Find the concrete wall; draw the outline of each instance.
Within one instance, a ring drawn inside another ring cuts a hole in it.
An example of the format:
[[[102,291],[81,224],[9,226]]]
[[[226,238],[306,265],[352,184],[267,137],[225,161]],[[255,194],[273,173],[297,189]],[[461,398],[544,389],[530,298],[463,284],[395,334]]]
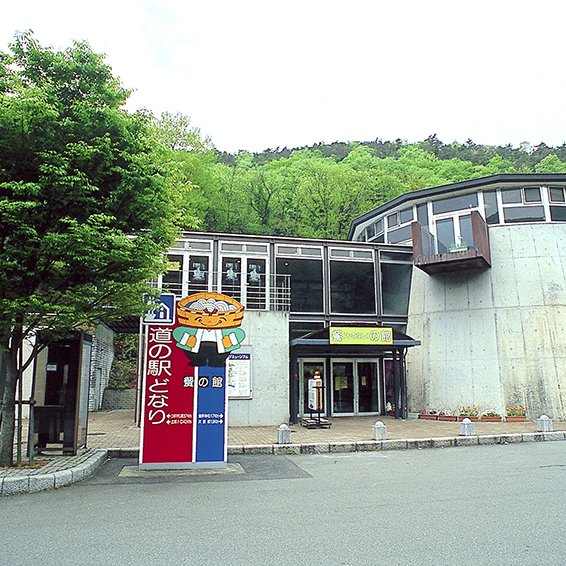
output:
[[[407,358],[410,411],[425,408],[456,411],[460,405],[479,405],[480,411],[495,410],[503,414],[507,405],[527,405],[529,418],[535,418],[544,413],[556,419],[566,420],[566,224],[533,224],[489,227],[493,267],[485,271],[460,272],[431,276],[414,267],[409,312],[408,334],[422,341],[422,346],[410,350]]]
[[[229,426],[276,426],[289,420],[289,320],[288,313],[282,312],[252,311],[246,310],[242,327],[247,334],[242,346],[252,354],[252,399],[230,400],[228,410]]]

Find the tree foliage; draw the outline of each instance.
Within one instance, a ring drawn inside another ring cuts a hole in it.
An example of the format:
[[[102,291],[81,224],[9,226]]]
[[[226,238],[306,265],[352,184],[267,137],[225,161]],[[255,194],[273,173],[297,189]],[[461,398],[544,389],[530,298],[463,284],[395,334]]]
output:
[[[179,221],[193,218],[187,212],[187,193],[191,183],[171,182],[176,169],[168,157],[170,150],[155,139],[152,118],[148,115],[127,113],[123,107],[129,93],[112,74],[102,55],[94,53],[86,43],[75,43],[63,52],[41,46],[29,32],[16,36],[10,52],[0,55],[0,344],[6,367],[0,387],[3,391],[0,448],[0,465],[11,464],[15,389],[18,373],[23,369],[18,362],[18,351],[37,329],[56,335],[89,327],[96,322],[141,312],[148,280],[161,270],[161,255],[174,238]]]

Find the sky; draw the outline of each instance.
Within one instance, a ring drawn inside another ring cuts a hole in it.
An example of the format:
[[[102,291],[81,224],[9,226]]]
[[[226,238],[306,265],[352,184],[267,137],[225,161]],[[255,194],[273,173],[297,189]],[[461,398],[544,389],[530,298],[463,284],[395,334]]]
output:
[[[146,108],[157,114],[165,111],[185,114],[219,150],[258,152],[268,148],[298,147],[321,142],[388,140],[419,141],[434,133],[444,142],[472,140],[484,144],[532,144],[560,145],[566,141],[566,73],[564,69],[564,27],[566,4],[563,0],[339,0],[100,0],[93,2],[58,0],[25,0],[5,3],[0,18],[0,51],[6,51],[16,32],[31,29],[42,44],[63,50],[75,40],[87,40],[95,51],[106,54],[108,63],[126,87],[134,89],[127,106],[132,110]]]

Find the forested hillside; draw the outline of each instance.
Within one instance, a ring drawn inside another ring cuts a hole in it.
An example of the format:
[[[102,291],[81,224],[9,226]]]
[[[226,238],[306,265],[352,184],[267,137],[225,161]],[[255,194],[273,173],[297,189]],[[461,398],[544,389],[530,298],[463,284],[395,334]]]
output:
[[[405,192],[499,173],[526,172],[566,172],[566,145],[554,148],[541,144],[533,148],[525,144],[520,147],[479,145],[472,142],[444,144],[434,135],[419,143],[407,143],[400,140],[357,143],[336,143],[305,148],[268,150],[259,154],[243,152],[233,155],[215,151],[209,140],[202,140],[198,129],[192,129],[192,137],[180,143],[169,136],[170,159],[176,163],[180,181],[193,184],[192,197],[199,228],[208,231],[270,234],[325,238],[345,238],[353,218]],[[158,130],[171,129],[172,120],[167,124],[158,119]]]

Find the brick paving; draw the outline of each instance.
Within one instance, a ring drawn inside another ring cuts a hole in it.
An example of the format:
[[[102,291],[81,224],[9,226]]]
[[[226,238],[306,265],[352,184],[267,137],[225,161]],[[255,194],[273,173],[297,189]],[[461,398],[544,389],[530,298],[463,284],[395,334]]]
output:
[[[450,422],[426,421],[417,419],[397,420],[391,417],[373,416],[369,417],[343,417],[331,419],[332,426],[328,429],[307,429],[297,424],[290,426],[292,443],[341,442],[372,440],[372,425],[379,419],[387,425],[388,439],[414,439],[452,437],[459,435],[459,423]],[[134,421],[134,410],[116,410],[91,413],[89,417],[88,442],[89,448],[121,449],[139,449],[139,430]],[[275,444],[277,437],[277,426],[270,427],[230,427],[228,433],[228,445]],[[477,435],[503,434],[536,432],[536,422],[514,423],[485,423],[477,422],[475,426]],[[566,430],[566,422],[554,422],[554,430]]]

